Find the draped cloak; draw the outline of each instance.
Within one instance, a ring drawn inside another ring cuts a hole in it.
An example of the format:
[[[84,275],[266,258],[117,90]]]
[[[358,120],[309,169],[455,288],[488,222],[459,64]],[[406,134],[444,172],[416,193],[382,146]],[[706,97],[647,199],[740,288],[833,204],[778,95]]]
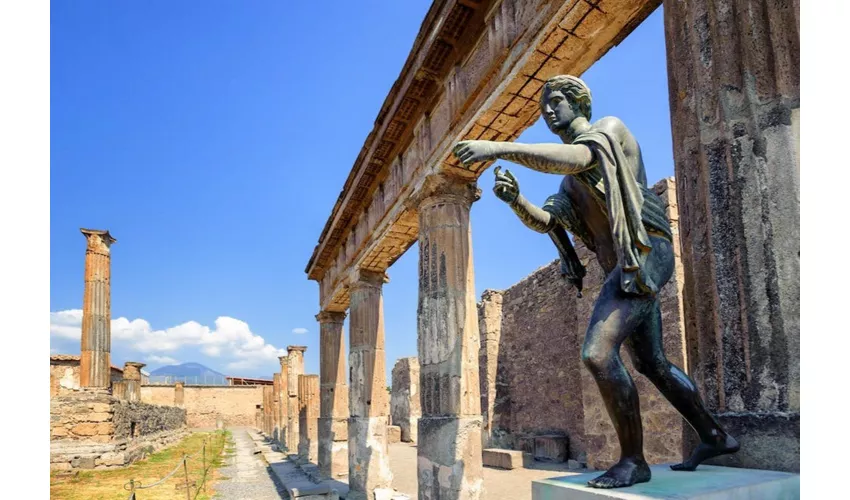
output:
[[[571,175],[587,188],[602,210],[606,213],[618,263],[621,270],[621,289],[628,294],[657,294],[658,287],[642,268],[652,247],[647,229],[662,235],[672,241],[672,233],[663,203],[657,195],[647,188],[646,176],[639,157],[631,158],[626,157],[618,140],[608,132],[594,127],[589,131],[576,137],[572,144],[585,144],[593,151],[596,162],[593,168]],[[557,194],[549,198],[543,208],[553,214],[560,223],[585,242],[588,247],[595,250],[595,241],[591,241],[582,217],[571,202],[567,182],[562,182],[561,188]]]

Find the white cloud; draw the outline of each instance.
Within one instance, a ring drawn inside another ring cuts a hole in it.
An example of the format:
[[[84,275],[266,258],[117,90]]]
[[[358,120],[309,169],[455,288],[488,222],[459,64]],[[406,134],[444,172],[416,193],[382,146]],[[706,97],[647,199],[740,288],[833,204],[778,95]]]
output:
[[[129,320],[123,317],[111,320],[112,343],[123,344],[135,351],[150,355],[145,359],[158,363],[177,363],[172,357],[165,355],[186,347],[198,347],[203,354],[212,357],[236,358],[227,367],[234,369],[255,368],[260,364],[278,361],[278,356],[285,355],[286,351],[267,343],[262,336],[252,333],[247,323],[234,318],[223,316],[215,320],[214,329],[194,321],[190,321],[162,330],[154,330],[146,320],[142,319]],[[82,311],[76,309],[56,312],[51,312],[50,334],[56,338],[79,340],[81,335]]]
[[[150,363],[161,365],[173,365],[180,364],[180,361],[168,356],[150,355],[144,359]]]
[[[292,331],[293,334],[302,335],[300,334],[305,334],[309,332],[309,330],[305,328],[300,327],[298,328],[294,328]]]

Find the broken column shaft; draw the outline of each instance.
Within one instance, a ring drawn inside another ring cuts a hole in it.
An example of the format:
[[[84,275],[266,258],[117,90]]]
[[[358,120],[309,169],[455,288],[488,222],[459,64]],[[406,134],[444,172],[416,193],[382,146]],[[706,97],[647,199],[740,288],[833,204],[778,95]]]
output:
[[[111,331],[110,266],[110,245],[116,241],[107,231],[101,230],[81,229],[87,240],[85,267],[85,284],[83,302],[80,372],[80,387],[109,388],[111,379],[110,364]]]
[[[280,380],[278,397],[280,402],[278,406],[278,420],[280,423],[280,427],[277,438],[277,442],[284,452],[287,448],[288,444],[287,440],[289,405],[288,376],[288,356],[279,356],[280,368],[279,376]]]
[[[300,375],[304,374],[304,353],[308,347],[291,345],[287,347],[288,355],[288,391],[289,395],[288,414],[288,422],[287,437],[289,453],[297,453],[298,445],[300,440],[299,425],[299,419],[298,380]]]
[[[315,375],[299,375],[298,379],[299,421],[299,438],[298,450],[299,460],[303,463],[316,463],[318,459],[318,427],[319,405],[319,377]]]

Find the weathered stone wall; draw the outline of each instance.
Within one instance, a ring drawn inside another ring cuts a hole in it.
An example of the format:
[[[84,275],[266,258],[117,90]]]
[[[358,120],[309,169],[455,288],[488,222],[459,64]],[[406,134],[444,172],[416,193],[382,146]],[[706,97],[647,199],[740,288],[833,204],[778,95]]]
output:
[[[113,416],[112,420],[115,439],[130,438],[135,438],[177,429],[187,426],[187,410],[173,406],[163,406],[137,402],[119,401],[112,404]]]
[[[417,442],[418,421],[421,416],[421,406],[419,390],[419,362],[417,356],[397,359],[392,371],[391,403],[391,414],[392,424],[401,428],[401,440],[405,442]]]
[[[123,401],[113,398],[106,389],[83,390],[57,396],[51,399],[51,470],[62,470],[119,467],[129,464],[156,450],[180,440],[186,433],[186,411],[175,407]]]
[[[215,427],[217,418],[221,416],[226,426],[256,426],[256,407],[263,404],[263,386],[199,386],[185,385],[184,389],[183,404],[187,414],[187,425],[192,428],[204,428]],[[142,402],[156,404],[173,406],[175,402],[175,386],[146,385],[141,388]]]
[[[67,393],[70,391],[76,391],[80,389],[80,369],[79,362],[64,362],[56,364],[51,363],[50,368],[50,394],[51,398],[58,395]]]
[[[488,446],[522,449],[530,442],[529,436],[562,434],[569,436],[569,457],[589,464],[599,468],[606,467],[615,461],[619,451],[616,435],[594,381],[581,362],[581,349],[591,313],[604,277],[594,255],[578,242],[575,249],[587,268],[582,299],[577,298],[575,290],[562,281],[557,260],[540,269],[504,292],[487,291],[478,307],[482,341],[480,356],[482,410],[492,423]],[[624,360],[639,389],[647,458],[652,464],[681,460],[685,424],[679,415],[646,378],[633,369],[627,355]],[[677,271],[660,293],[666,354],[670,361],[683,368],[685,364],[682,315],[682,281],[675,187],[674,179],[663,179],[652,188],[665,200],[673,228]]]

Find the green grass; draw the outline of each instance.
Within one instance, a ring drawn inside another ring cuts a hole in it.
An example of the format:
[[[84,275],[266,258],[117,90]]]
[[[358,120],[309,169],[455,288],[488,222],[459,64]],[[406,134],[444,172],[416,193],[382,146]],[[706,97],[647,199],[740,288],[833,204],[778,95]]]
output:
[[[189,489],[192,500],[209,500],[214,493],[214,483],[219,478],[218,470],[224,463],[225,455],[233,450],[231,435],[229,431],[211,433],[205,432],[192,434],[178,444],[155,453],[128,467],[117,469],[80,471],[70,475],[61,473],[51,473],[51,498],[67,500],[126,500],[130,493],[124,486],[132,479],[138,484],[149,485],[158,481],[174,469],[180,462],[184,454],[192,455],[187,464],[190,485],[194,482],[196,486]],[[161,484],[149,489],[137,489],[137,499],[142,500],[186,500],[186,490],[176,488],[185,484],[186,476],[181,465],[176,474]],[[202,486],[204,474],[201,456],[205,439],[206,443],[207,476],[205,491],[196,489]]]

